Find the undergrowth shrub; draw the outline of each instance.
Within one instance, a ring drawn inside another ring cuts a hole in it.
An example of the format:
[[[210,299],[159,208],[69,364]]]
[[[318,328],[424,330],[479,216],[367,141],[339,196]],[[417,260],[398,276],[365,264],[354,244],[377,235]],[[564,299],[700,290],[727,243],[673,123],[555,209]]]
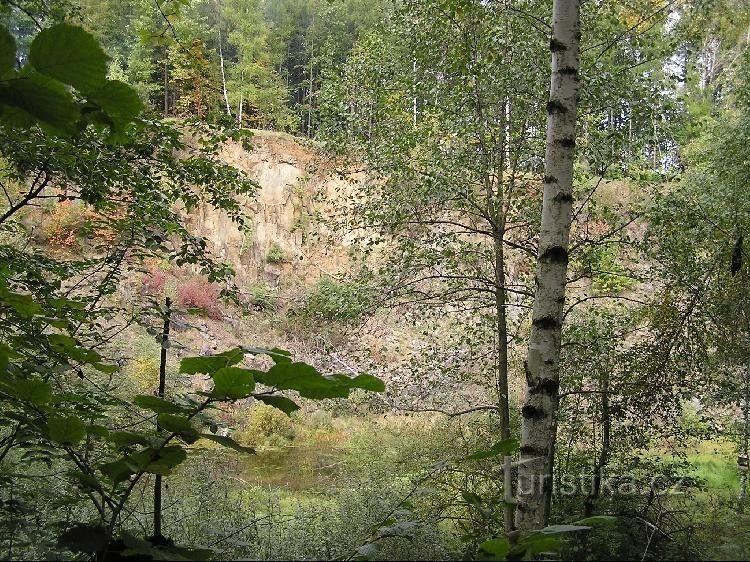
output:
[[[220,308],[220,288],[204,279],[199,278],[185,282],[177,287],[177,301],[180,306],[190,309],[196,310],[199,314],[215,319],[222,319],[222,314]]]
[[[370,307],[371,301],[369,294],[365,287],[358,283],[354,282],[338,281],[329,277],[321,277],[308,295],[305,302],[298,312],[302,317],[315,321],[335,321],[345,323],[353,323],[361,319]]]
[[[123,370],[123,373],[130,383],[136,388],[139,393],[149,393],[158,388],[159,380],[159,358],[158,353],[151,355],[141,355],[135,358],[128,363]]]
[[[146,294],[155,295],[160,295],[164,292],[167,276],[166,272],[161,269],[151,266],[141,277],[141,292]]]
[[[249,295],[251,306],[258,311],[270,311],[275,309],[277,304],[278,296],[276,292],[266,284],[260,283],[251,286],[249,290]]]
[[[70,201],[64,201],[55,205],[51,210],[42,227],[43,234],[46,241],[49,245],[74,249],[80,248],[79,238],[86,234],[89,223],[85,209],[80,205],[74,204]]]
[[[288,260],[286,253],[282,247],[278,244],[274,242],[270,246],[266,258],[267,263],[278,265],[279,264],[286,263]]]
[[[241,428],[234,432],[233,436],[240,442],[247,446],[256,447],[276,447],[285,445],[295,437],[295,429],[292,421],[285,413],[271,406],[262,403],[256,402],[249,411],[245,422]]]

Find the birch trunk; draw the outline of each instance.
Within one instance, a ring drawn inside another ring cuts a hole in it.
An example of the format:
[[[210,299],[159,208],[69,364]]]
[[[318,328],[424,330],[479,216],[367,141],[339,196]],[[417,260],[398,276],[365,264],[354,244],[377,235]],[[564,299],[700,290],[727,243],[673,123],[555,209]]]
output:
[[[569,237],[573,199],[572,194],[573,161],[576,133],[576,117],[579,80],[580,0],[554,0],[550,48],[552,57],[550,97],[548,111],[543,204],[536,275],[536,287],[526,368],[527,387],[522,419],[516,519],[517,528],[522,532],[545,527],[548,523],[552,489],[552,473],[557,425],[560,343],[568,259]]]
[[[224,61],[222,44],[221,29],[218,32],[218,42],[220,58],[220,67],[221,73],[223,94],[226,106],[227,115],[231,116],[231,108],[228,96],[227,85],[225,73],[225,65]]]

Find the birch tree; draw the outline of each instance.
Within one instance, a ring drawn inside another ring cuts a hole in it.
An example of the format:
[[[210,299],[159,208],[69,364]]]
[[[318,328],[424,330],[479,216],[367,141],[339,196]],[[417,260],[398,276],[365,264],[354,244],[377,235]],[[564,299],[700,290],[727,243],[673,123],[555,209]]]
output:
[[[563,317],[573,196],[573,172],[579,78],[580,4],[578,0],[555,0],[553,5],[551,50],[552,60],[550,98],[547,108],[548,112],[543,203],[537,262],[536,287],[526,368],[527,388],[522,417],[516,524],[521,532],[543,527],[548,522],[552,488],[552,468],[556,437],[556,416],[558,407],[559,369],[561,332]]]

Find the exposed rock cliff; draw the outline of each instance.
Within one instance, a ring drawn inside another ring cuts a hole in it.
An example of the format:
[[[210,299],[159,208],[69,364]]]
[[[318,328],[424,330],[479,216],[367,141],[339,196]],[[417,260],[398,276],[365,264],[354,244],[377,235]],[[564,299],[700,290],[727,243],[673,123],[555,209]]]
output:
[[[189,221],[193,230],[210,241],[217,256],[229,262],[235,267],[240,280],[261,277],[273,284],[277,284],[282,276],[293,274],[295,278],[304,280],[317,277],[322,273],[339,272],[346,262],[345,243],[331,241],[331,232],[315,217],[325,209],[315,202],[318,195],[331,194],[347,187],[347,182],[331,172],[333,163],[310,143],[303,145],[301,140],[286,134],[267,131],[255,131],[251,140],[252,150],[248,151],[235,142],[226,145],[219,157],[247,173],[261,186],[256,196],[247,200],[247,212],[252,221],[251,231],[243,233],[231,222],[226,214],[206,206],[191,215]]]

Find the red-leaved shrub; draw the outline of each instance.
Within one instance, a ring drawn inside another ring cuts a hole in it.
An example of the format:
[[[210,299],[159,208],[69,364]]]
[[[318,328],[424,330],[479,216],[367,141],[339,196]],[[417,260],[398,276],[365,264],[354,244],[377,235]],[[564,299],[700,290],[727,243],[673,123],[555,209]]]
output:
[[[197,279],[186,282],[177,287],[177,298],[179,305],[188,308],[197,309],[203,314],[211,318],[218,319],[223,318],[219,306],[219,301],[220,289],[215,285],[203,279]]]
[[[154,295],[162,295],[166,282],[167,276],[164,271],[155,267],[153,267],[141,277],[142,288],[141,289],[143,293]]]

